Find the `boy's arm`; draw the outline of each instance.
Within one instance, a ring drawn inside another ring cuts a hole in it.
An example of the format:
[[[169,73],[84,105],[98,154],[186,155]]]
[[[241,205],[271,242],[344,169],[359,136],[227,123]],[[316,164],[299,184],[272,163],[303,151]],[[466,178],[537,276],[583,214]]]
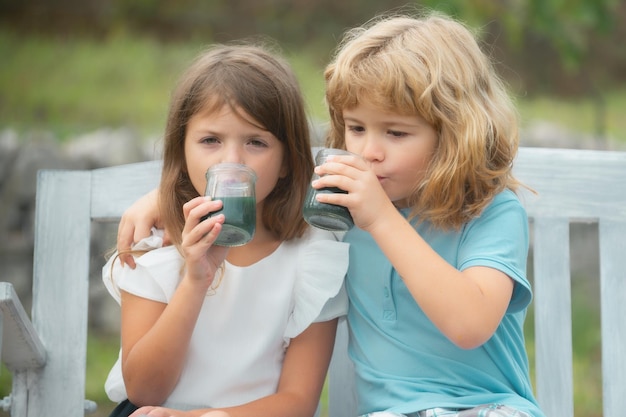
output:
[[[391,209],[385,213],[381,213],[379,221],[375,222],[369,230],[383,252],[402,278],[413,297],[433,323],[454,343],[461,348],[468,349],[474,348],[486,342],[493,334],[507,310],[513,291],[514,281],[504,273],[491,267],[476,266],[460,271],[449,264],[433,250],[397,210]]]
[[[461,348],[469,349],[481,345],[491,337],[505,314],[513,293],[514,281],[504,273],[489,267],[472,267],[460,272],[437,254],[402,215],[387,195],[379,180],[366,163],[358,158],[343,156],[335,156],[332,161],[315,168],[320,178],[313,183],[316,188],[327,187],[336,187],[346,190],[348,194],[332,193],[317,195],[320,202],[342,205],[349,209],[356,225],[370,234],[401,277],[415,300],[433,323],[447,338]]]
[[[118,228],[117,241],[117,249],[120,254],[119,258],[122,264],[127,264],[134,269],[136,265],[131,254],[122,252],[129,250],[133,244],[138,242],[142,239],[149,236],[153,226],[159,227],[161,222],[158,206],[158,189],[154,189],[134,202],[124,213],[121,218]],[[164,240],[164,245],[167,237],[165,235]]]

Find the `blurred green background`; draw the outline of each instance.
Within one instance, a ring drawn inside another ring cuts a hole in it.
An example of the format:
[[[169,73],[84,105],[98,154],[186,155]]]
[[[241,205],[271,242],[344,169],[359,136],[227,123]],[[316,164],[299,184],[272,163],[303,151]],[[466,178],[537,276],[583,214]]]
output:
[[[294,66],[300,78],[313,117],[325,120],[322,71],[343,31],[388,10],[414,11],[423,7],[443,10],[474,26],[518,99],[524,122],[540,119],[554,121],[577,131],[612,140],[626,142],[626,122],[619,112],[625,106],[626,82],[626,4],[618,0],[460,0],[408,2],[396,0],[228,0],[214,1],[192,0],[31,0],[20,2],[0,0],[0,129],[12,128],[21,132],[36,129],[53,130],[61,140],[104,126],[133,128],[144,134],[158,135],[162,130],[169,93],[179,73],[202,47],[210,43],[263,35],[275,40]]]
[[[476,28],[518,103],[524,128],[538,121],[552,123],[607,148],[626,146],[626,47],[626,2],[619,0],[481,0],[454,1],[306,0],[55,0],[0,0],[0,131],[11,128],[25,141],[31,131],[49,131],[60,141],[71,141],[75,136],[103,128],[131,128],[144,138],[159,137],[163,129],[170,91],[180,72],[206,44],[263,35],[275,40],[298,74],[313,119],[323,124],[327,119],[323,101],[323,70],[344,30],[363,23],[382,11],[403,10],[411,13],[423,7],[438,9],[458,17]],[[577,417],[601,417],[599,314],[597,303],[597,285],[594,274],[573,279],[576,412]],[[87,397],[101,404],[97,416],[106,416],[111,408],[101,387],[118,350],[118,335],[92,330],[88,352]],[[10,376],[5,369],[0,374],[0,399],[10,392]],[[528,323],[530,360],[533,356],[532,310]]]

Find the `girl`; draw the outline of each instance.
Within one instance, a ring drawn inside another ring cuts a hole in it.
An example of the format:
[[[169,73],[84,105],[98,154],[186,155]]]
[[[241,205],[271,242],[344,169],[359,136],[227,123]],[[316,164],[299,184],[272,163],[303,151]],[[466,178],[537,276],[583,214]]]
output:
[[[112,400],[121,402],[112,415],[126,415],[142,405],[133,415],[196,416],[206,412],[210,415],[251,416],[312,416],[316,410],[332,351],[337,317],[346,313],[347,301],[341,287],[347,268],[347,244],[335,241],[333,234],[310,229],[301,217],[301,207],[313,169],[307,120],[297,81],[288,66],[263,48],[251,45],[215,46],[199,56],[183,76],[171,99],[164,143],[163,170],[157,197],[163,230],[155,229],[129,252],[135,268],[121,265],[120,254],[111,258],[103,269],[103,278],[109,290],[121,304],[121,353],[107,380],[105,389]],[[229,248],[213,245],[221,230],[225,216],[203,217],[220,209],[223,203],[203,196],[206,184],[205,173],[210,166],[222,162],[242,163],[256,172],[256,233],[247,245]],[[163,246],[164,231],[174,245]]]
[[[340,187],[348,194],[322,194],[317,200],[348,207],[356,226],[343,239],[350,244],[350,262],[346,283],[350,304],[348,319],[350,331],[349,353],[355,365],[360,415],[456,416],[543,416],[532,393],[522,326],[532,294],[526,275],[528,228],[526,213],[514,192],[518,184],[510,172],[518,145],[517,115],[503,84],[467,27],[447,17],[434,15],[423,18],[400,16],[383,18],[347,33],[325,74],[327,100],[332,124],[327,145],[345,149],[360,156],[335,156],[315,171],[323,177],[313,183],[313,187]]]

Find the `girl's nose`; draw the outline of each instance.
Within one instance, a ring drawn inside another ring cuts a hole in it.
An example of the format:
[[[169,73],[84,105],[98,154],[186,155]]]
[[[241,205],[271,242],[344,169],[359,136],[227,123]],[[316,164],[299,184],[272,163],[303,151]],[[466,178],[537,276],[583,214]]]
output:
[[[234,163],[243,164],[243,153],[239,147],[233,146],[226,149],[222,159],[223,159],[222,162]]]

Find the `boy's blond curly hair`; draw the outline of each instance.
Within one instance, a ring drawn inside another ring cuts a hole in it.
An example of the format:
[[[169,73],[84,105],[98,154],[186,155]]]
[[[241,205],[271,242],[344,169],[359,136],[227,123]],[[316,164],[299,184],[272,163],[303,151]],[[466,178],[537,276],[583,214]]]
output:
[[[489,56],[482,51],[472,31],[462,23],[438,13],[431,13],[420,18],[401,15],[378,17],[364,26],[347,32],[339,45],[333,61],[325,68],[326,100],[329,108],[331,123],[327,146],[345,148],[343,110],[353,108],[360,103],[367,103],[385,111],[407,116],[419,115],[434,127],[438,135],[438,145],[423,180],[415,185],[414,192],[410,199],[411,215],[442,229],[457,229],[480,213],[496,194],[507,188],[515,190],[519,184],[512,175],[512,164],[518,149],[518,114],[503,82],[496,72]]]

